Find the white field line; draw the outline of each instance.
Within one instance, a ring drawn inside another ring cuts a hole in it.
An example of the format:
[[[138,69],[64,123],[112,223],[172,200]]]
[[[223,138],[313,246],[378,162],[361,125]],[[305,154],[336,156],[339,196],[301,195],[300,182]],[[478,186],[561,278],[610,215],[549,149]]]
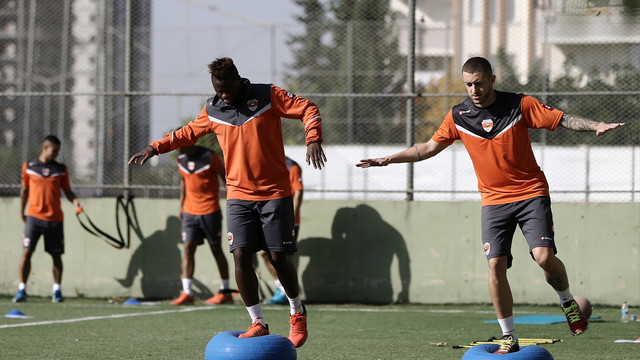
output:
[[[71,323],[78,322],[98,320],[109,319],[114,319],[130,317],[152,315],[161,315],[171,313],[187,312],[214,309],[210,306],[205,307],[200,307],[184,309],[145,312],[122,314],[117,314],[102,316],[95,316],[80,318],[61,320],[54,320],[37,322],[33,322],[17,324],[12,324],[0,325],[0,329],[7,328],[33,326],[55,324]]]
[[[0,329],[9,328],[44,325],[69,323],[98,320],[123,318],[130,317],[153,315],[161,315],[175,313],[216,309],[210,305],[205,307],[200,307],[172,310],[168,310],[145,312],[122,314],[117,314],[102,316],[95,316],[62,320],[53,320],[47,321],[0,325]],[[400,309],[356,308],[337,308],[322,307],[311,309],[315,312],[384,312],[409,313],[465,313],[494,314],[494,311],[484,311],[482,310],[472,311],[452,309],[448,310],[440,309],[430,309],[426,310],[416,309]],[[263,310],[282,310],[282,307],[265,306]],[[513,313],[535,313],[526,311],[516,311]],[[243,308],[239,306],[236,308],[240,309]],[[228,305],[224,308],[230,308]]]

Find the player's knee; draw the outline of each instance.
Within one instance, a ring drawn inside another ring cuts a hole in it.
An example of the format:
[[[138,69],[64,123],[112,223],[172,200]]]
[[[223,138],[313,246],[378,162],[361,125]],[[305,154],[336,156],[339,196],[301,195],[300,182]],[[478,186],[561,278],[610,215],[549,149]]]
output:
[[[287,253],[279,252],[271,252],[271,255],[273,266],[277,269],[281,268],[285,266],[289,260]]]
[[[554,265],[555,265],[556,258],[551,248],[543,247],[539,247],[532,250],[532,256],[537,263],[541,268],[546,269]]]

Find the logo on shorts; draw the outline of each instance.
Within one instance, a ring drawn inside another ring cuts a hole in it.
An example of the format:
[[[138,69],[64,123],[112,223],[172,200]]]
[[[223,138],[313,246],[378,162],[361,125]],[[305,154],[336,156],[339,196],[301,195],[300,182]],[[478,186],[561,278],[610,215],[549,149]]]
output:
[[[553,239],[551,237],[545,236],[543,236],[539,239],[542,241],[552,241]]]
[[[25,238],[23,233],[23,246],[24,248],[28,248],[29,247],[31,242],[30,238],[26,237]]]
[[[187,238],[187,234],[186,232],[182,232],[181,237],[182,235],[182,241],[185,242],[186,242]]]
[[[296,235],[295,228],[291,228],[291,235],[292,239],[295,238]]]
[[[494,125],[493,120],[489,119],[484,119],[486,120],[482,120],[482,125],[483,129],[487,132],[489,132],[492,130],[493,126]]]
[[[488,256],[490,252],[490,244],[487,242],[486,241],[483,245],[485,255]]]
[[[231,246],[233,244],[234,236],[232,232],[228,232],[227,235],[228,244]]]
[[[258,105],[258,100],[256,99],[251,99],[247,101],[247,105],[248,107],[251,111],[255,111],[257,109]]]

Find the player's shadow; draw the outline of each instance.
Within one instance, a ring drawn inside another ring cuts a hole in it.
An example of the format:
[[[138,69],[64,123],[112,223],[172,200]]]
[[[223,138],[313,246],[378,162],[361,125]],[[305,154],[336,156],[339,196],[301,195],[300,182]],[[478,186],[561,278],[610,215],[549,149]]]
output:
[[[309,256],[309,262],[301,276],[306,302],[352,302],[376,304],[405,303],[409,302],[409,287],[411,278],[410,259],[404,239],[400,233],[388,223],[384,221],[378,212],[370,206],[362,204],[355,207],[340,208],[335,214],[332,226],[332,238],[303,238],[298,244],[298,256]],[[395,300],[391,276],[394,256],[397,260],[401,289],[396,289],[398,294]]]
[[[141,237],[141,243],[136,249],[131,257],[125,277],[121,279],[115,279],[124,287],[129,288],[133,285],[135,277],[140,275],[140,286],[144,299],[161,299],[175,297],[181,293],[181,266],[182,256],[178,244],[181,244],[181,222],[177,216],[169,216],[166,222],[166,229],[157,231],[146,238]],[[200,282],[194,279],[194,292],[197,297],[212,296],[211,291]]]

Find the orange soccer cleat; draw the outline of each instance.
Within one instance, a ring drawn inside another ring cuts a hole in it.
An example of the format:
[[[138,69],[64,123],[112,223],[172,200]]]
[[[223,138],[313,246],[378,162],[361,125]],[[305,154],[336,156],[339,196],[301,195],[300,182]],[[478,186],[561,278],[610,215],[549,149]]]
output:
[[[171,302],[171,305],[178,305],[193,304],[194,302],[194,298],[183,291],[179,297]]]
[[[245,333],[239,335],[238,337],[240,338],[244,338],[257,337],[262,336],[269,335],[268,325],[264,325],[264,326],[259,322],[261,321],[256,320],[248,329]]]
[[[304,315],[297,311],[296,314],[290,316],[290,328],[289,339],[293,344],[297,348],[302,346],[306,341],[308,336],[307,325],[307,315],[306,306],[302,305],[304,311]]]

